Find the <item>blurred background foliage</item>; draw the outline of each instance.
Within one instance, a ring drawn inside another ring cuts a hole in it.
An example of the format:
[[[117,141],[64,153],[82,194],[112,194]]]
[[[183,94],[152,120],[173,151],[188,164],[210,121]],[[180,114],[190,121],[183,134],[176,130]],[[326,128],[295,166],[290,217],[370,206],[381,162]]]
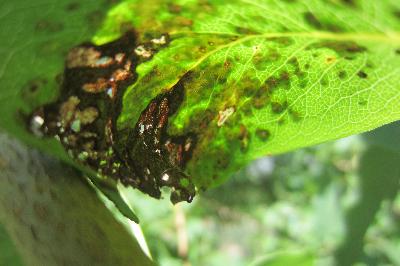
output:
[[[351,265],[400,265],[400,195],[399,191],[400,171],[400,123],[395,123],[362,135],[358,135],[285,154],[279,156],[261,158],[238,173],[222,186],[201,193],[192,204],[171,205],[166,196],[163,201],[158,201],[131,189],[127,189],[123,192],[141,220],[140,224],[153,257],[161,266],[196,265]],[[0,227],[0,265],[21,265],[15,248],[3,229]]]

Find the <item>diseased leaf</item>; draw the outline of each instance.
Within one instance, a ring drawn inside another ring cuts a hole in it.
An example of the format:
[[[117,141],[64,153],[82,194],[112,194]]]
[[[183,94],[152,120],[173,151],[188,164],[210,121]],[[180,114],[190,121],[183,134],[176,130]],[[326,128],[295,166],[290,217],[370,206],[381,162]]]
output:
[[[141,112],[154,97],[179,86],[184,98],[178,109],[169,119],[168,132],[169,136],[181,136],[191,133],[196,137],[197,142],[187,168],[188,173],[194,178],[196,185],[206,188],[219,183],[247,162],[263,155],[272,155],[369,130],[398,119],[400,115],[400,20],[398,15],[399,1],[280,1],[242,0],[238,1],[176,1],[172,4],[162,1],[143,2],[139,1],[128,1],[121,4],[110,12],[107,20],[94,40],[100,42],[118,32],[117,20],[132,24],[139,34],[142,44],[159,39],[162,34],[169,34],[169,46],[154,54],[152,59],[137,67],[138,79],[125,93],[118,126],[121,130],[132,127],[133,121],[137,121]]]
[[[56,130],[52,135],[67,137],[81,131],[81,120],[74,123],[85,109],[74,109],[72,118],[61,115],[64,104],[73,103],[76,95],[81,95],[75,106],[88,108],[87,102],[95,106],[99,112],[94,133],[104,132],[102,137],[97,136],[97,143],[110,143],[112,152],[106,167],[100,167],[105,164],[96,157],[82,160],[94,169],[134,186],[155,197],[159,197],[162,185],[174,188],[173,201],[190,200],[194,194],[192,182],[199,188],[207,188],[220,183],[248,162],[263,155],[272,155],[369,130],[398,119],[400,115],[400,33],[399,2],[394,0],[376,1],[361,0],[345,1],[334,0],[292,1],[241,0],[228,1],[181,0],[172,2],[159,0],[139,1],[123,1],[108,11],[106,19],[86,48],[101,49],[130,31],[135,36],[128,45],[131,65],[125,68],[133,75],[127,84],[118,87],[114,106],[105,95],[114,95],[115,67],[103,71],[101,66],[91,64],[89,49],[84,49],[85,60],[72,63],[67,60],[65,78],[69,71],[76,71],[78,79],[64,79],[62,95],[55,104],[48,105],[45,124],[68,121],[62,132]],[[76,158],[85,151],[83,146],[64,144]],[[107,154],[106,144],[92,150],[98,154]],[[75,53],[71,48],[80,42],[68,42],[70,50],[63,53],[68,56]],[[86,73],[96,73],[85,77],[83,67],[92,68]],[[90,94],[97,95],[96,101],[84,98]],[[48,91],[43,96],[43,103],[50,98]],[[2,126],[10,117],[0,119]],[[10,102],[4,108],[9,115]],[[37,79],[38,86],[42,88],[42,79]],[[64,91],[74,82],[73,90]],[[119,55],[112,53],[116,63]],[[6,80],[11,85],[13,75]],[[47,61],[37,59],[45,66]],[[54,69],[61,71],[59,63]],[[189,177],[179,169],[184,168]],[[30,58],[38,58],[35,52]],[[109,64],[99,56],[103,64]]]

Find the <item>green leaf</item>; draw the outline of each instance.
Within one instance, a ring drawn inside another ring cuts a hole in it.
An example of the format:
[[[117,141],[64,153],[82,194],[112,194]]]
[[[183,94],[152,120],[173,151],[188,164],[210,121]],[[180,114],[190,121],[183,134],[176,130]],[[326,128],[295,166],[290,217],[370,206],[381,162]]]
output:
[[[280,266],[291,265],[306,266],[310,266],[315,264],[315,256],[309,253],[310,252],[300,251],[295,252],[291,251],[287,251],[285,252],[281,252],[269,255],[266,256],[257,260],[253,263],[252,262],[251,266]]]
[[[135,213],[123,198],[120,193],[116,185],[114,184],[98,178],[93,177],[89,179],[97,189],[101,191],[110,201],[114,203],[114,204],[121,214],[125,216],[125,217],[138,224],[139,223],[139,219]]]
[[[373,129],[400,118],[400,49],[400,35],[399,2],[386,0],[377,2],[366,1],[241,1],[176,1],[172,4],[162,1],[125,1],[108,13],[108,18],[94,40],[100,43],[117,34],[121,21],[133,24],[143,44],[168,32],[170,39],[168,46],[155,54],[153,58],[137,67],[139,78],[125,93],[122,113],[119,119],[119,129],[129,128],[152,99],[163,92],[174,89],[183,90],[184,98],[177,112],[170,118],[168,133],[172,136],[182,136],[190,132],[197,136],[197,144],[187,168],[198,186],[206,188],[219,183],[249,161],[264,155],[272,155]]]
[[[2,83],[0,125],[23,138],[32,141],[15,120],[17,110],[33,108],[54,98],[54,88],[58,86],[52,77],[61,72],[63,59],[69,48],[89,39],[88,10],[107,11],[107,17],[91,41],[99,45],[115,40],[132,27],[137,35],[137,43],[132,43],[132,47],[139,58],[135,69],[139,77],[123,93],[122,111],[118,118],[118,144],[134,150],[129,153],[143,168],[144,163],[160,164],[157,168],[165,168],[165,162],[152,159],[138,139],[131,141],[129,133],[136,127],[143,111],[152,103],[161,106],[160,100],[170,94],[177,95],[169,113],[167,132],[162,139],[187,139],[189,135],[195,141],[189,145],[190,154],[185,154],[186,170],[198,188],[206,188],[219,184],[249,161],[264,155],[276,154],[369,130],[399,119],[400,43],[400,3],[395,0],[373,1],[363,0],[263,1],[259,0],[223,1],[179,0],[174,2],[157,0],[143,1],[123,1],[111,9],[96,7],[96,2],[85,2],[81,12],[66,13],[66,2],[39,0],[27,11],[23,3],[0,3],[1,37],[6,42],[1,44],[0,76]],[[47,145],[47,149],[65,159],[65,155],[54,141]],[[37,95],[23,94],[24,83],[29,90],[36,87],[42,88]],[[173,150],[170,157],[181,157],[179,151]],[[57,26],[60,20],[63,28]]]

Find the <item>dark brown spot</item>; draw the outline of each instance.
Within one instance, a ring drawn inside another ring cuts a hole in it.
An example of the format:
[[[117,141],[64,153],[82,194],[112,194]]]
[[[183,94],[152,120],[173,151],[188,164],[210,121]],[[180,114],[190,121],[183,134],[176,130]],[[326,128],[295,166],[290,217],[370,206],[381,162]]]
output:
[[[363,71],[359,71],[357,74],[360,78],[365,79],[368,77],[367,73],[366,73]]]
[[[47,80],[43,78],[38,78],[31,80],[27,83],[22,90],[25,91],[26,91],[29,93],[35,93],[41,88],[47,84]]]

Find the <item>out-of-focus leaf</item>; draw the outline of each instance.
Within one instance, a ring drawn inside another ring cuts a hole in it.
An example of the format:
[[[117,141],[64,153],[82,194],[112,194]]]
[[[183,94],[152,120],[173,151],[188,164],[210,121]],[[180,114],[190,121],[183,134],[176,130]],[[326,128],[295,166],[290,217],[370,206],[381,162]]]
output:
[[[398,152],[391,149],[385,148],[385,145],[377,145],[371,144],[367,149],[363,155],[360,162],[360,169],[359,173],[361,178],[361,185],[360,189],[361,195],[359,202],[349,211],[346,218],[347,228],[347,234],[342,244],[336,252],[336,258],[338,265],[351,265],[358,261],[362,254],[365,234],[368,228],[374,220],[376,214],[380,207],[383,200],[393,200],[398,192],[400,177],[400,165],[399,167],[400,155]],[[381,131],[377,136],[383,135],[385,130],[391,131],[393,127],[383,127],[377,131]],[[378,138],[376,142],[382,144],[382,140]],[[371,139],[370,143],[374,143]]]
[[[315,261],[315,256],[311,254],[308,252],[279,252],[281,253],[274,254],[258,260],[251,264],[251,266],[285,266],[289,265],[304,266],[309,266],[314,265]]]
[[[0,223],[0,265],[15,266],[22,266],[23,264],[18,253],[17,253],[16,249],[14,245],[3,226]]]

